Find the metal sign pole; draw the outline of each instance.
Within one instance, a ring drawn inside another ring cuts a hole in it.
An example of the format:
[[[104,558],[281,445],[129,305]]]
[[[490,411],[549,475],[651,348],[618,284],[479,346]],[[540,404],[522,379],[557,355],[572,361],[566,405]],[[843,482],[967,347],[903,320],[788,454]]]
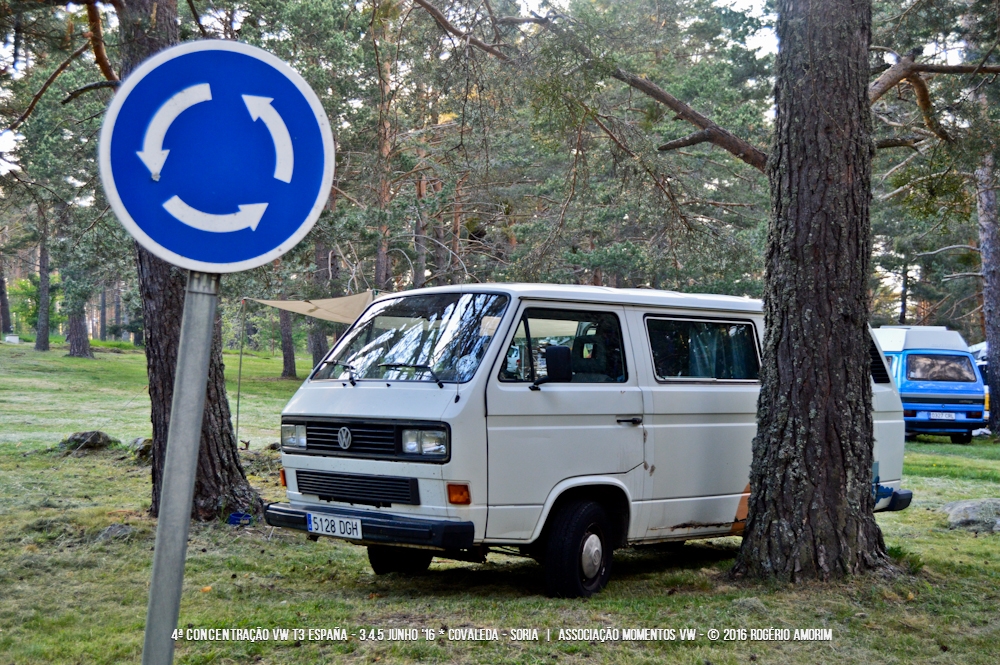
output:
[[[178,620],[187,543],[204,410],[209,365],[220,280],[220,275],[190,271],[188,280],[183,313],[159,510],[142,661],[143,665],[170,665],[173,661],[174,643],[172,635]]]

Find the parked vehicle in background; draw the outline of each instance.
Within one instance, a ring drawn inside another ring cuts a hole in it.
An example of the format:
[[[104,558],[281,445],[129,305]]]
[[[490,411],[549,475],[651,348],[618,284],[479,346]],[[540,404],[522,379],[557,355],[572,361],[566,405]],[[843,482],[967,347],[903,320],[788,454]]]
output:
[[[975,361],[960,333],[950,330],[943,326],[883,326],[873,331],[891,366],[891,371],[901,396],[907,436],[911,438],[919,434],[948,435],[954,443],[970,443],[973,431],[987,426],[984,383]]]
[[[981,377],[988,390],[989,379],[988,354],[988,343],[984,341],[980,343],[968,346],[968,350],[974,357],[976,365],[980,372]],[[989,411],[988,400],[986,411]]]
[[[423,289],[381,297],[371,305],[292,398],[281,416],[282,471],[289,502],[269,504],[265,517],[270,524],[348,540],[366,547],[375,574],[421,572],[436,557],[482,562],[491,547],[515,548],[543,563],[549,593],[560,596],[588,596],[603,589],[610,576],[613,550],[624,546],[741,534],[745,523],[758,396],[763,304],[747,298],[634,289],[536,284],[481,284]],[[874,340],[870,340],[874,434],[873,492],[876,510],[904,510],[913,494],[901,488],[904,428],[901,403]]]

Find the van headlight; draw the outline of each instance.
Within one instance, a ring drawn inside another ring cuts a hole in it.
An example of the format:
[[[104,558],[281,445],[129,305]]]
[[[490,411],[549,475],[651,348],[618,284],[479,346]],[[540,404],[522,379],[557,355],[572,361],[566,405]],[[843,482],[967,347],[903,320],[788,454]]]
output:
[[[306,431],[306,425],[281,424],[281,443],[282,447],[294,447],[305,448],[307,440]]]
[[[447,433],[443,430],[430,430],[404,429],[401,434],[402,444],[402,450],[404,454],[418,454],[430,457],[445,457],[448,453],[448,440]]]

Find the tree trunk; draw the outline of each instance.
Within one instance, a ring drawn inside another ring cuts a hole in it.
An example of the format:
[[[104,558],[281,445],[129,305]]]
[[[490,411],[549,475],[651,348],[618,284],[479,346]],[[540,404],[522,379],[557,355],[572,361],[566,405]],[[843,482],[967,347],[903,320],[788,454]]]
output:
[[[339,264],[332,258],[330,250],[322,240],[316,240],[314,259],[315,257],[316,270],[313,276],[313,281],[316,292],[322,294],[321,297],[330,297],[334,292],[334,282],[339,276]],[[310,320],[309,343],[309,349],[312,355],[312,363],[315,368],[324,358],[329,350],[327,338],[326,322],[314,318]]]
[[[124,341],[126,338],[126,333],[121,329],[122,323],[121,293],[120,284],[116,284],[114,302],[114,324],[118,333],[118,339]]]
[[[87,330],[85,310],[81,309],[80,311],[74,311],[69,314],[68,319],[68,340],[70,349],[68,355],[72,357],[85,358],[94,358],[89,341]]]
[[[136,335],[136,344],[145,341],[153,431],[152,496],[151,515],[158,515],[160,496],[183,308],[185,277],[182,271],[167,264],[136,244],[137,266],[145,329],[145,336]],[[247,481],[239,460],[226,394],[221,350],[221,328],[217,326],[213,340],[192,512],[192,518],[203,520],[217,519],[235,510],[259,512],[262,507],[260,499]],[[124,0],[117,6],[119,14],[119,38],[123,77],[146,58],[178,42],[177,9],[176,0]]]
[[[379,77],[380,102],[378,111],[377,136],[378,151],[377,164],[378,177],[377,202],[379,219],[375,266],[375,288],[381,290],[389,289],[392,273],[392,269],[388,254],[389,248],[389,240],[388,209],[391,202],[391,166],[390,159],[392,144],[392,122],[390,116],[391,94],[390,82],[391,70],[391,60],[381,52],[380,43],[387,38],[387,16],[383,15],[377,2],[373,8],[373,28],[373,43]]]
[[[11,315],[10,310],[2,255],[0,255],[0,334],[8,334],[13,332]]]
[[[983,276],[982,289],[983,305],[982,310],[985,323],[985,335],[988,346],[987,355],[990,369],[989,376],[989,390],[994,402],[1000,397],[1000,228],[998,224],[998,215],[993,154],[986,153],[975,173],[977,189],[977,206],[981,271]],[[989,429],[996,435],[1000,431],[1000,408],[999,404],[990,409]]]
[[[295,355],[294,342],[292,332],[292,313],[285,310],[279,310],[279,324],[283,362],[282,378],[297,378],[295,362]]]
[[[885,547],[873,514],[872,478],[873,444],[867,293],[871,248],[869,210],[872,155],[871,118],[867,95],[871,0],[778,0],[777,34],[780,46],[776,62],[775,135],[767,165],[773,208],[767,243],[764,309],[765,329],[758,421],[750,478],[749,512],[734,575],[792,581],[835,578],[877,567],[885,560]]]
[[[448,283],[452,284],[459,283],[465,280],[458,277],[459,272],[462,268],[459,258],[462,216],[463,212],[461,201],[461,186],[466,176],[464,174],[456,185],[453,206],[451,248],[449,259],[449,276]]]
[[[106,287],[102,287],[100,296],[99,313],[99,339],[102,341],[106,341],[107,337],[107,306]]]
[[[900,310],[898,319],[898,323],[903,326],[906,322],[907,304],[909,280],[909,274],[908,265],[903,268],[902,278],[900,304]]]
[[[49,256],[47,241],[48,225],[44,214],[40,212],[38,268],[39,279],[38,294],[38,316],[36,328],[36,338],[34,347],[35,351],[48,351],[50,347],[49,340],[50,318],[50,279]]]
[[[442,211],[439,211],[435,216],[433,227],[434,245],[435,276],[433,281],[435,286],[440,286],[448,283],[447,274],[447,270],[449,263],[449,256],[448,247],[445,243],[445,224]],[[443,188],[443,182],[437,179],[433,184],[434,191],[439,194]]]
[[[427,179],[422,175],[416,183],[417,213],[414,222],[414,245],[415,257],[412,283],[415,288],[421,288],[425,285],[426,277],[427,242],[426,238],[427,228],[422,206],[427,193]]]

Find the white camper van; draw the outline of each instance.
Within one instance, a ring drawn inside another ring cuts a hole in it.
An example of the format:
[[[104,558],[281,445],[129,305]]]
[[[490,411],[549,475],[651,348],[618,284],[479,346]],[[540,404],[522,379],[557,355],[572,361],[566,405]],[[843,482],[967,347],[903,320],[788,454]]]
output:
[[[513,546],[543,562],[550,594],[584,597],[602,589],[610,576],[613,549],[628,545],[740,534],[746,517],[752,442],[754,438],[763,315],[760,301],[735,297],[596,287],[535,284],[485,284],[423,289],[385,296],[373,302],[293,397],[283,412],[281,430],[283,472],[289,501],[267,506],[267,523],[365,544],[375,573],[423,571],[434,556],[482,562],[490,547]],[[901,487],[904,429],[900,400],[874,341],[871,346],[876,468],[872,475],[878,510],[905,509],[912,495]]]

